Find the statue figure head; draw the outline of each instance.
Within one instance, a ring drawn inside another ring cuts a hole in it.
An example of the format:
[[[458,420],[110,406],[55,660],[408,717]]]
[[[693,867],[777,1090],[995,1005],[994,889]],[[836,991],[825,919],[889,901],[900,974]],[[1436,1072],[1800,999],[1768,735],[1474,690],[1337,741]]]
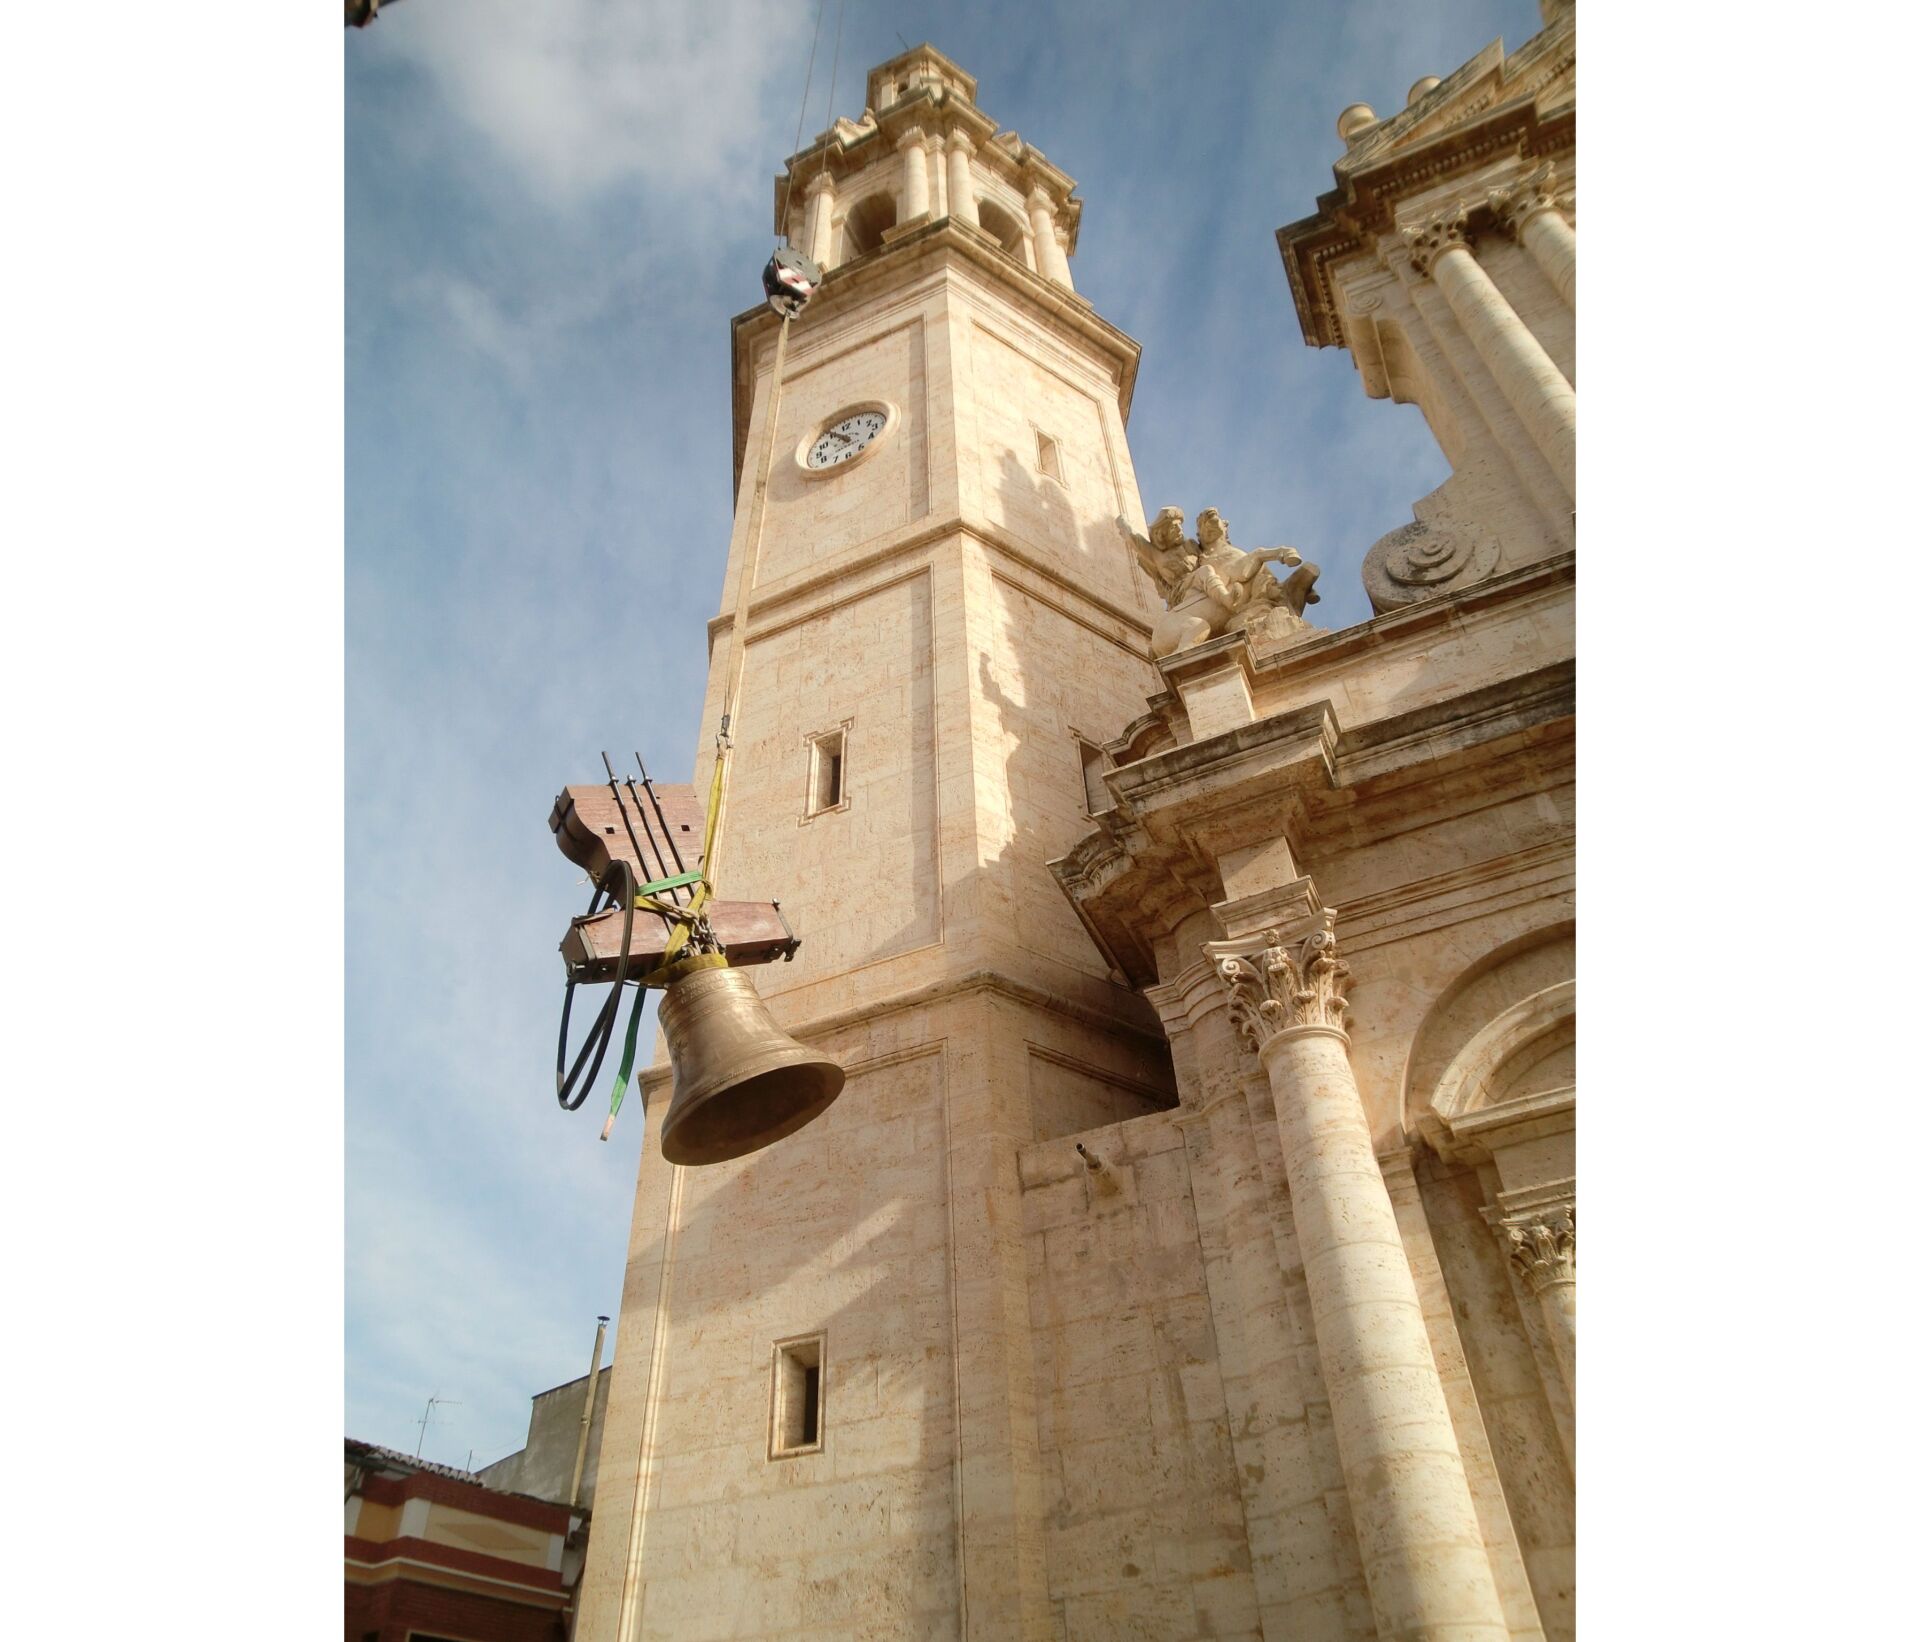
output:
[[[1149,538],[1155,546],[1165,550],[1179,546],[1184,539],[1184,512],[1176,507],[1164,507],[1155,518],[1149,530]]]
[[[1228,524],[1222,518],[1217,509],[1209,507],[1199,514],[1196,521],[1197,534],[1203,548],[1211,548],[1226,542],[1228,538]]]

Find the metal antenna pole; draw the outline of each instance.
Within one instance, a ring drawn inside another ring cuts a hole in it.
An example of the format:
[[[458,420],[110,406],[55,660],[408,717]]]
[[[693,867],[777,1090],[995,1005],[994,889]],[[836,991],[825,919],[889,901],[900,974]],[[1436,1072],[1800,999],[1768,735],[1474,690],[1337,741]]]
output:
[[[458,1400],[441,1398],[436,1393],[428,1399],[422,1418],[418,1423],[421,1429],[421,1435],[416,1447],[416,1458],[420,1457],[423,1449],[425,1432],[435,1406],[460,1406]]]

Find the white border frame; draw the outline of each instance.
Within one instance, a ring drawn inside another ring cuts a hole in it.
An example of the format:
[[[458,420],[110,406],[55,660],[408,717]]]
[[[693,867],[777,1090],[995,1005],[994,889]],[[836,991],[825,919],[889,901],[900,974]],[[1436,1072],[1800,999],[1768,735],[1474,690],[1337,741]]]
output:
[[[818,480],[846,473],[869,459],[890,440],[902,420],[900,406],[884,399],[870,399],[855,402],[832,413],[813,424],[794,449],[794,463],[805,479]],[[809,450],[827,428],[850,417],[870,411],[880,412],[885,419],[882,429],[866,447],[849,461],[817,469],[809,466],[806,459]]]

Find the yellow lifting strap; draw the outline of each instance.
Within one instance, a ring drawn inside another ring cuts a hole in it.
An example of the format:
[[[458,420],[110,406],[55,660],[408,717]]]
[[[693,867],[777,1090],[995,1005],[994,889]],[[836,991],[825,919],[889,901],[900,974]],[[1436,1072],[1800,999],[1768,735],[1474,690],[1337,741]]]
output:
[[[660,966],[646,976],[643,985],[663,987],[684,975],[701,969],[727,967],[727,958],[721,953],[698,953],[676,960],[676,956],[690,937],[695,922],[712,894],[712,865],[719,810],[731,741],[722,737],[710,788],[702,855],[702,877],[694,889],[689,906],[679,907],[653,901],[651,897],[636,897],[636,907],[667,912],[674,917],[674,927],[669,936]]]

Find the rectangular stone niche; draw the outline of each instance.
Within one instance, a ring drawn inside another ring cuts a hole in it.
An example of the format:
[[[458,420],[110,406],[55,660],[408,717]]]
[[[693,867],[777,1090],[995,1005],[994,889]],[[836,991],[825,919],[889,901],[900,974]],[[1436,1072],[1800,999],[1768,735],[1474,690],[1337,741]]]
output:
[[[846,785],[847,723],[809,738],[808,800],[805,814],[810,817],[846,808]]]
[[[774,1348],[771,1399],[770,1460],[820,1452],[824,1442],[824,1333],[777,1342]]]

